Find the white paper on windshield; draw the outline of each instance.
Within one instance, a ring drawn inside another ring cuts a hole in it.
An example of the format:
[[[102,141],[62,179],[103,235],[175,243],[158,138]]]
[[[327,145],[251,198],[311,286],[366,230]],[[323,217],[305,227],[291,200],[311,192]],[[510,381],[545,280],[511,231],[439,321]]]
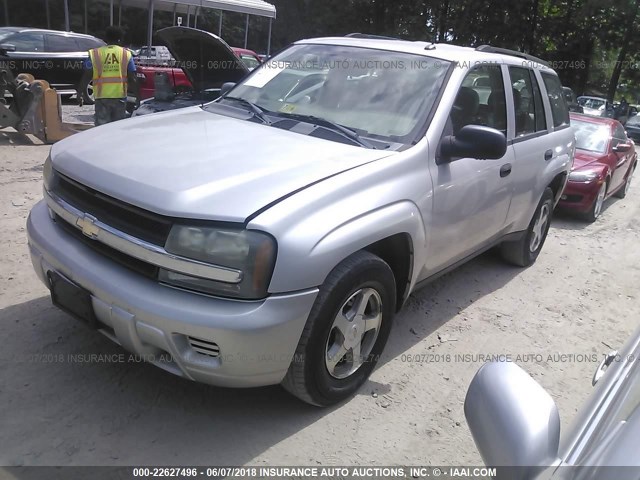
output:
[[[278,62],[268,61],[255,71],[243,85],[259,88],[262,88],[271,80],[287,68],[286,62]]]

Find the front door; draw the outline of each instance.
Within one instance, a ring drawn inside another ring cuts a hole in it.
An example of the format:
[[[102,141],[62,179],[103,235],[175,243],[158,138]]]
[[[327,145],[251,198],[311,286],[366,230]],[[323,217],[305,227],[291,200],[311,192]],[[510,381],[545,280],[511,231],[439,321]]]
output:
[[[512,194],[511,170],[514,163],[513,149],[508,149],[504,157],[498,160],[481,160],[474,158],[463,158],[438,166],[434,160],[430,166],[434,189],[430,250],[427,260],[426,275],[430,275],[472,254],[500,236],[503,232]],[[500,65],[490,65],[471,69],[463,81],[451,111],[443,136],[455,134],[465,125],[485,125],[506,132],[507,124],[504,79]]]
[[[609,191],[619,188],[624,182],[632,159],[635,152],[632,149],[626,152],[612,152],[613,161],[612,162],[612,167],[613,171],[611,179],[611,183],[609,187]],[[612,149],[618,145],[629,143],[626,133],[622,125],[615,125],[613,132],[613,136],[611,146]]]

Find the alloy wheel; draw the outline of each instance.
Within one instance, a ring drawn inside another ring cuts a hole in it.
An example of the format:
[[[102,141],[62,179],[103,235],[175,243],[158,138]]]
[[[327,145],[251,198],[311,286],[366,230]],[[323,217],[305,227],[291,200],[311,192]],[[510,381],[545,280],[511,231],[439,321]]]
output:
[[[550,219],[550,208],[548,203],[544,203],[541,207],[537,218],[533,226],[532,230],[532,234],[529,248],[532,253],[537,251],[544,239],[547,226]]]
[[[603,205],[606,192],[606,187],[607,187],[606,183],[603,183],[599,190],[594,209],[594,215],[593,213],[594,218],[598,218],[602,210]]]
[[[382,301],[378,292],[372,288],[364,288],[353,293],[340,309],[334,320],[330,330],[325,349],[325,363],[327,370],[332,377],[339,379],[347,378],[360,368],[368,359],[375,344],[382,322]]]

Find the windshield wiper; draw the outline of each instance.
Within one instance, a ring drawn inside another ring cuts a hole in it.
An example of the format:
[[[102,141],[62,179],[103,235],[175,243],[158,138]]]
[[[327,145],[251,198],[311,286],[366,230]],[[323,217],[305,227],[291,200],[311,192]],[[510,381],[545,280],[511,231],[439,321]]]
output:
[[[264,115],[264,109],[253,103],[249,101],[239,97],[235,97],[225,96],[222,100],[234,100],[248,107],[256,118],[257,118],[267,125],[271,125],[273,123]]]
[[[319,117],[308,115],[290,113],[278,112],[277,116],[282,116],[293,119],[315,124],[315,125],[323,127],[339,133],[346,137],[355,143],[361,146],[372,149],[377,149],[372,143],[362,137],[354,130],[329,120]]]

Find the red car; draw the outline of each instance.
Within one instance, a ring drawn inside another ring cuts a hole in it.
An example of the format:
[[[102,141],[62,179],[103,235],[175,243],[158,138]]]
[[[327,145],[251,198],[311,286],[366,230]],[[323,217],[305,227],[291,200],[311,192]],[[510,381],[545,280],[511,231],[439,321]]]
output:
[[[136,75],[138,79],[140,87],[140,100],[148,99],[154,96],[155,92],[155,73],[164,72],[168,75],[168,80],[175,93],[182,93],[191,91],[193,87],[187,76],[182,68],[163,65],[154,65],[148,62],[141,62],[137,64],[137,70]],[[251,50],[235,47],[231,47],[232,51],[250,71],[262,63],[256,53]]]
[[[614,119],[575,114],[571,114],[571,123],[576,135],[576,153],[573,167],[559,205],[561,209],[569,210],[582,214],[589,222],[594,222],[601,213],[604,201],[612,195],[622,199],[626,196],[637,161],[634,141],[629,139],[621,123]]]

